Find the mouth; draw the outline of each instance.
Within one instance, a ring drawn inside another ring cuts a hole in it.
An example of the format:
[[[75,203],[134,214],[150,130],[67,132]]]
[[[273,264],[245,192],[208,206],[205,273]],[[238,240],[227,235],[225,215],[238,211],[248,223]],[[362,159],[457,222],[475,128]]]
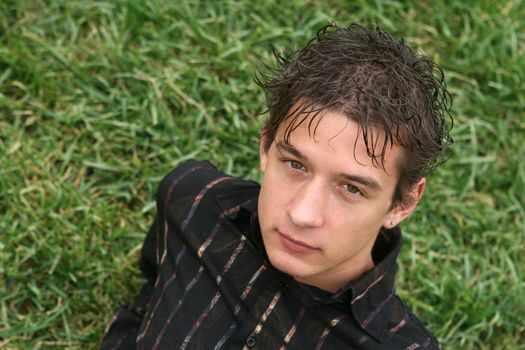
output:
[[[318,251],[319,249],[311,246],[303,242],[296,240],[289,236],[284,234],[278,230],[277,231],[280,237],[281,241],[286,248],[296,253],[304,254],[311,253],[315,251]]]

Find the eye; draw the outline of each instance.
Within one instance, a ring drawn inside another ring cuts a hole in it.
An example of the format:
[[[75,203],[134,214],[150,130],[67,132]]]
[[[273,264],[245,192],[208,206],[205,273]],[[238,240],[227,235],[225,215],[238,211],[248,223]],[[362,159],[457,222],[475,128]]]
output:
[[[348,193],[352,194],[363,195],[363,194],[356,186],[349,184],[347,184],[343,186]]]
[[[290,168],[297,170],[302,170],[304,168],[302,164],[300,162],[293,160],[288,160],[284,162],[286,162]]]

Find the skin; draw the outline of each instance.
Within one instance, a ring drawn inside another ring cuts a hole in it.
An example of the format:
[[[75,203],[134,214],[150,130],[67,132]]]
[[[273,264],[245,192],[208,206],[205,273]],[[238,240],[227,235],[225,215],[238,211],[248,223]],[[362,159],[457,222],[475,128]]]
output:
[[[409,194],[413,199],[409,205],[391,207],[392,194],[398,179],[397,161],[403,156],[401,148],[395,145],[387,149],[385,156],[385,170],[374,165],[366,150],[365,144],[357,124],[338,111],[329,111],[324,114],[314,136],[308,132],[308,119],[292,132],[289,145],[284,142],[284,131],[289,121],[283,121],[268,151],[263,146],[266,140],[262,139],[260,150],[260,167],[264,177],[259,198],[258,211],[262,237],[271,265],[292,276],[299,282],[315,286],[330,292],[335,292],[374,266],[371,251],[381,226],[389,228],[398,224],[412,213],[423,193],[426,183],[424,178],[412,187]],[[377,131],[375,137],[382,136]]]

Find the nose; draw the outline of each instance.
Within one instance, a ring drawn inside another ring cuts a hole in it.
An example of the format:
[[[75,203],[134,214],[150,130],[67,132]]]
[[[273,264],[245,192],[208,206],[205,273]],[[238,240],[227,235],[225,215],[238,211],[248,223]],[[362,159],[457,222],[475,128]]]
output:
[[[324,205],[325,201],[323,198],[322,184],[313,181],[300,186],[287,206],[287,211],[292,223],[299,227],[310,228],[321,227],[324,223]]]

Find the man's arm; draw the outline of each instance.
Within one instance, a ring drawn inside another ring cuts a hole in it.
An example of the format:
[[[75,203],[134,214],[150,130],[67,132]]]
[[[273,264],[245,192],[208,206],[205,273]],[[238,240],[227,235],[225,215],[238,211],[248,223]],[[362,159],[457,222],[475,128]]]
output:
[[[147,280],[133,305],[127,305],[121,308],[114,317],[107,328],[102,339],[99,349],[124,349],[135,348],[138,333],[145,315],[148,309],[158,275],[160,266],[165,252],[167,216],[172,220],[179,221],[186,216],[193,202],[198,191],[204,187],[206,180],[201,180],[202,174],[211,171],[211,175],[215,176],[216,169],[210,162],[187,161],[171,171],[159,184],[156,195],[157,215],[145,239],[142,249],[139,264],[140,269]],[[201,175],[196,176],[197,171]]]

